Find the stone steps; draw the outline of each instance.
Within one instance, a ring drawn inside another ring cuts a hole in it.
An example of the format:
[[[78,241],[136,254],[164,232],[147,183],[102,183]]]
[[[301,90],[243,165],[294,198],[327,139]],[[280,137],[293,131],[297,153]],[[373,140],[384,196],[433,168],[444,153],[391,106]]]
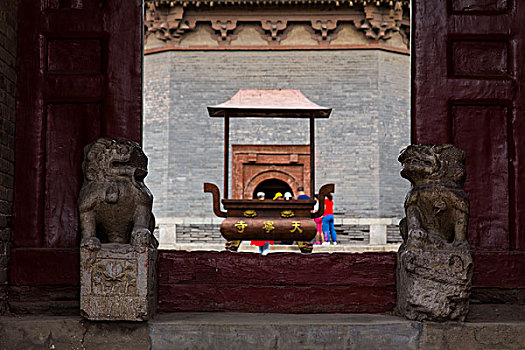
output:
[[[467,322],[436,323],[411,321],[390,315],[374,314],[264,314],[242,313],[174,313],[158,315],[148,322],[89,322],[76,316],[62,317],[36,316],[14,317],[0,317],[0,349],[193,349],[360,349],[441,349],[525,349],[525,305],[472,305]]]

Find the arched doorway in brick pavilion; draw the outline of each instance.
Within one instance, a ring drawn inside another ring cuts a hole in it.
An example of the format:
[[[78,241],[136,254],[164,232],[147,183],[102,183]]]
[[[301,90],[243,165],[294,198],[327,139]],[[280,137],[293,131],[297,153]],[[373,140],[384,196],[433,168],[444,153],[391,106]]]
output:
[[[303,187],[308,192],[310,188],[310,150],[309,145],[232,145],[232,198],[237,199],[247,199],[254,198],[255,190],[269,181],[277,181],[282,182],[282,189],[290,188],[292,194],[297,193],[299,187]],[[270,194],[278,191],[273,191],[271,185],[269,189],[271,193],[266,194],[266,198],[270,199]]]
[[[273,199],[277,193],[282,193],[286,198],[286,193],[290,193],[293,197],[294,193],[289,185],[285,182],[281,180],[273,178],[271,178],[260,182],[257,186],[253,191],[252,198],[257,199],[259,193],[264,193],[266,199]]]

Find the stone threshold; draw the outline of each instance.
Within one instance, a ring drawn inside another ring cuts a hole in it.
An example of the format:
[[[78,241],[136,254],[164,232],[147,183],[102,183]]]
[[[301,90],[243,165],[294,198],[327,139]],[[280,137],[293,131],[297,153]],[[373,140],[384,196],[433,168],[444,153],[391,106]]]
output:
[[[205,312],[160,314],[148,322],[87,322],[78,316],[22,316],[0,317],[0,349],[251,349],[441,349],[525,349],[525,305],[472,305],[467,322],[448,322],[442,323],[410,321],[396,316],[380,314],[270,314]]]
[[[352,253],[375,252],[396,252],[398,249],[400,244],[375,245],[314,245],[312,253]],[[181,243],[179,244],[161,244],[159,247],[160,250],[172,250],[195,251],[224,251],[224,244],[202,243]],[[301,253],[297,245],[276,245],[278,244],[270,246],[269,254],[288,252]],[[249,241],[242,243],[237,252],[242,252],[259,253],[258,247],[254,246],[251,246]]]

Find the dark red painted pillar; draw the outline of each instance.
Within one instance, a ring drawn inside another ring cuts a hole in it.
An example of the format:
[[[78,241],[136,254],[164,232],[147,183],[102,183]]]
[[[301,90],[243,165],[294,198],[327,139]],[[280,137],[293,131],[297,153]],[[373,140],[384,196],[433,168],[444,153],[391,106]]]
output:
[[[18,25],[18,94],[15,149],[16,155],[13,236],[13,248],[10,266],[10,284],[14,286],[78,285],[78,254],[79,238],[76,202],[82,180],[81,167],[83,147],[100,136],[123,137],[140,141],[142,97],[141,87],[142,51],[142,0],[121,1],[89,0],[66,1],[52,0],[45,1],[21,0],[19,4]]]

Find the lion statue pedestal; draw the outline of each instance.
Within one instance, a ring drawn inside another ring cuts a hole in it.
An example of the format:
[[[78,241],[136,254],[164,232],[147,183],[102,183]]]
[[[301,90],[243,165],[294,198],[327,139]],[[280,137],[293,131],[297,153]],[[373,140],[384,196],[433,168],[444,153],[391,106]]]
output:
[[[100,138],[84,148],[84,160],[82,167],[84,174],[84,181],[78,201],[81,237],[81,260],[80,264],[81,286],[81,316],[91,320],[110,320],[143,321],[148,319],[153,315],[156,305],[156,267],[158,242],[152,234],[155,224],[152,210],[153,196],[142,181],[147,174],[147,159],[137,142]]]
[[[464,152],[452,145],[410,145],[400,154],[399,159],[403,166],[401,175],[409,180],[412,186],[405,199],[405,209],[406,217],[399,223],[403,242],[399,249],[396,275],[397,283],[397,313],[413,320],[445,321],[450,320],[463,321],[468,313],[470,292],[473,272],[473,262],[469,245],[466,240],[469,210],[469,201],[462,187],[465,177]]]

